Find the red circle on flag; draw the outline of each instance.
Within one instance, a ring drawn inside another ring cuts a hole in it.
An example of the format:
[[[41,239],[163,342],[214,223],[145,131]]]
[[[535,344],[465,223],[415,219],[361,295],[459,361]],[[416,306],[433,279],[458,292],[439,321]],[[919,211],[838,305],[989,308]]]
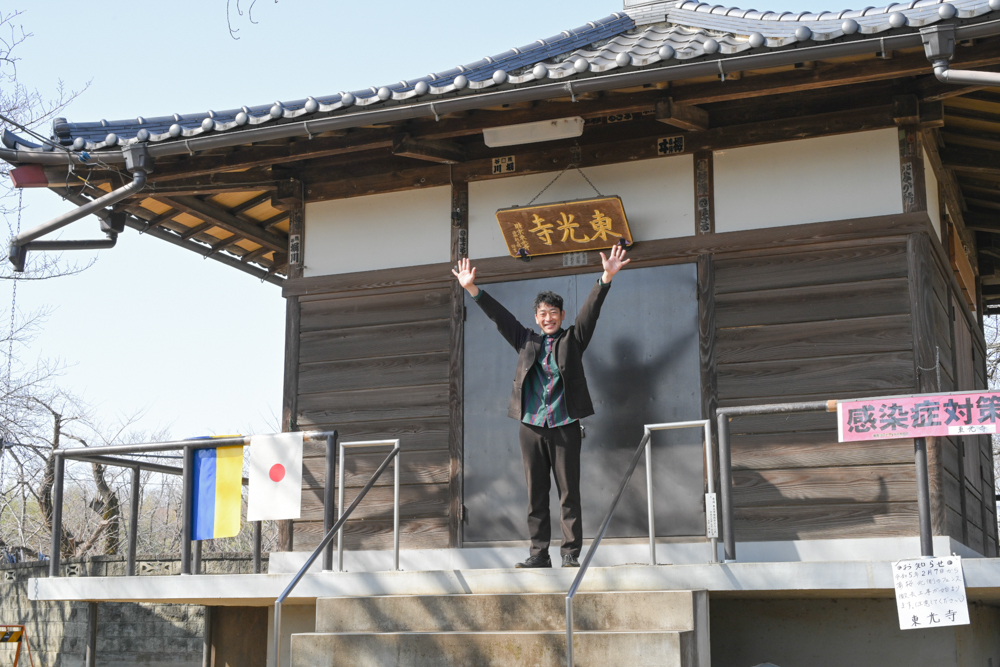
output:
[[[269,476],[272,481],[276,482],[280,482],[284,478],[285,474],[285,469],[283,465],[279,464],[275,464],[270,468],[269,472]]]

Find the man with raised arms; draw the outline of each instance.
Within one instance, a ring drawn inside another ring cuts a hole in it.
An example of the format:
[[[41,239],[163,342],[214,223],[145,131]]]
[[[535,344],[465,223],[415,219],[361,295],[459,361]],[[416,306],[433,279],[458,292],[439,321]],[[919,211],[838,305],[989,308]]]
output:
[[[462,259],[453,273],[461,285],[496,325],[500,333],[519,355],[507,416],[520,421],[519,437],[528,491],[528,528],[531,544],[529,557],[515,566],[519,568],[551,567],[549,552],[551,529],[549,504],[550,474],[554,475],[561,506],[561,526],[563,537],[561,551],[563,567],[578,567],[583,538],[580,487],[581,419],[594,413],[581,358],[592,338],[602,305],[614,275],[629,262],[621,245],[612,247],[609,257],[601,253],[604,272],[583,304],[575,321],[568,329],[561,328],[565,317],[562,297],[549,291],[540,293],[534,300],[535,320],[541,331],[541,335],[525,327],[505,308],[475,284],[475,270],[468,259]]]

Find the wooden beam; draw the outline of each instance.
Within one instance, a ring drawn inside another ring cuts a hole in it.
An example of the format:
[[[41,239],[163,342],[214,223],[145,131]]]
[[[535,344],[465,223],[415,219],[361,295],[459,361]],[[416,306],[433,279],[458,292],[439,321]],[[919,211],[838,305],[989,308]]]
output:
[[[1000,211],[1000,202],[980,198],[966,197],[966,201],[971,205],[990,210]]]
[[[392,152],[396,155],[427,161],[446,164],[455,164],[463,162],[465,158],[464,149],[457,143],[441,140],[415,139],[407,135],[402,135],[394,139]]]
[[[198,155],[184,158],[172,163],[158,164],[156,172],[150,175],[150,182],[161,182],[212,174],[221,171],[279,164],[333,155],[351,153],[378,148],[392,148],[391,136],[388,132],[375,130],[356,130],[343,137],[304,139],[284,145],[273,146],[255,145],[242,148],[226,155]]]
[[[709,113],[703,109],[692,105],[681,105],[674,102],[670,97],[657,102],[655,109],[655,117],[657,121],[687,130],[696,131],[703,131],[709,129]]]
[[[968,146],[988,150],[1000,151],[1000,134],[996,134],[978,130],[972,130],[949,125],[941,134],[943,140],[949,145],[955,145]]]
[[[475,181],[557,171],[577,161],[571,142],[560,142],[556,145],[517,154],[517,172],[494,175],[492,168],[492,156],[497,152],[485,148],[469,152],[469,160],[450,169],[442,164],[404,169],[390,168],[383,172],[359,175],[354,168],[303,173],[308,201],[317,201],[446,185],[455,180]],[[715,150],[895,127],[891,105],[887,105],[717,128],[684,134],[684,153]],[[587,143],[586,133],[579,142],[583,166],[596,166],[658,157],[658,140],[668,133],[658,123],[641,124],[634,138],[615,140],[605,136],[603,143]]]
[[[159,201],[212,223],[221,228],[273,250],[282,251],[287,250],[287,241],[279,236],[263,229],[256,225],[233,215],[224,210],[197,198],[184,196],[175,198],[159,197]]]
[[[935,129],[922,130],[922,146],[928,157],[927,161],[938,182],[942,187],[943,198],[948,210],[949,215],[963,240],[967,237],[963,200],[960,189],[953,173],[944,166],[939,151],[939,131]]]
[[[971,173],[1000,174],[1000,153],[986,150],[966,147],[946,147],[940,151],[942,161],[945,166],[959,171]]]
[[[268,248],[264,247],[261,247],[257,249],[249,252],[241,257],[240,260],[244,262],[251,262],[263,256],[272,251]]]
[[[271,229],[283,221],[289,219],[291,212],[282,211],[258,223],[260,227],[266,230],[270,230]]]
[[[917,82],[913,93],[923,102],[939,101],[965,95],[982,89],[984,87],[978,86],[964,86],[938,81],[935,76],[931,75],[921,77]],[[988,71],[997,71],[996,67],[984,68]]]
[[[234,215],[238,215],[254,208],[265,202],[271,201],[272,193],[268,191],[254,197],[230,209],[229,212]]]
[[[181,214],[183,212],[181,211],[171,208],[166,211],[147,221],[147,230],[153,228],[157,227]]]
[[[995,214],[982,211],[965,211],[965,219],[967,228],[971,230],[989,232],[1000,233],[1000,213]]]
[[[214,222],[208,222],[192,227],[178,235],[183,240],[189,240],[198,234],[206,231],[216,226]]]
[[[154,180],[151,175],[149,186],[134,196],[141,198],[163,194],[176,196],[186,194],[200,194],[205,195],[244,191],[274,190],[278,187],[270,170],[262,171],[251,170],[236,172],[215,172],[184,178]]]
[[[920,104],[916,95],[910,94],[894,97],[892,102],[893,106],[893,115],[895,123],[899,126],[916,125],[920,123]]]

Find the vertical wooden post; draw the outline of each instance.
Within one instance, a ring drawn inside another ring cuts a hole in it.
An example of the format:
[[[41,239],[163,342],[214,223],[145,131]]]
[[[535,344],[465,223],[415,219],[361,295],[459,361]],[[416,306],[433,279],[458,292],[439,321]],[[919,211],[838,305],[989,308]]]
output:
[[[451,294],[452,307],[450,332],[449,385],[449,405],[450,499],[449,544],[455,548],[461,548],[463,540],[464,503],[463,478],[464,431],[464,298],[465,292],[456,281],[452,281]],[[468,256],[469,227],[468,222],[469,187],[467,182],[452,183],[451,222],[451,249],[450,258],[453,263]]]
[[[899,145],[900,171],[903,209],[904,213],[927,210],[927,203],[922,141],[919,130],[911,127],[902,127],[898,129]]]
[[[713,425],[709,430],[713,432],[718,404],[716,346],[716,332],[714,286],[714,260],[712,255],[700,255],[697,262],[699,323],[699,349],[701,376],[701,418],[710,420]],[[715,488],[719,488],[720,479],[716,471]],[[712,452],[712,442],[706,442],[707,451]],[[716,463],[714,467],[717,472],[720,466]],[[717,556],[717,553],[712,556],[713,562]]]
[[[712,255],[700,255],[697,262],[698,282],[699,333],[702,394],[702,419],[714,419],[718,402],[717,381],[715,304],[714,293],[714,260]]]
[[[298,297],[292,296],[286,298],[285,356],[284,365],[282,415],[282,432],[298,431],[297,416],[297,402],[298,392],[301,308]],[[282,200],[289,211],[289,245],[288,276],[289,280],[300,279],[303,273],[304,241],[304,201],[301,184],[297,181],[292,181],[298,185],[297,192]],[[293,531],[294,525],[292,520],[283,520],[278,522],[279,535],[277,547],[279,551],[292,551],[294,547]]]
[[[937,392],[935,329],[932,309],[933,303],[932,271],[938,270],[932,259],[931,243],[927,234],[918,233],[907,236],[908,283],[913,344],[913,357],[915,384],[914,393]],[[922,447],[923,452],[916,451],[917,445],[915,441],[915,455],[922,457],[928,476],[931,535],[947,535],[947,530],[942,471],[943,467],[940,438],[928,438]],[[923,184],[923,174],[921,170],[919,183]]]
[[[695,217],[695,232],[697,235],[715,233],[714,190],[714,159],[712,151],[699,151],[694,154]]]

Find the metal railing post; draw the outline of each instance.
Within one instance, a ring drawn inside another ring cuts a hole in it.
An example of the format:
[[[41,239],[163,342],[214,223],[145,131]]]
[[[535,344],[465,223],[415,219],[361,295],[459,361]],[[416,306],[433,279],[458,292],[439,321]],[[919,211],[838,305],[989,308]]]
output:
[[[914,447],[918,501],[918,507],[921,555],[927,557],[934,557],[931,518],[929,481],[926,438],[914,438]]]
[[[335,522],[336,503],[335,498],[336,461],[338,442],[338,435],[336,431],[326,439],[326,473],[324,493],[324,533],[328,532]],[[331,542],[324,552],[322,570],[327,571],[333,571],[333,546]]]
[[[729,561],[736,561],[736,554],[733,511],[731,458],[730,441],[730,428],[729,417],[724,414],[718,414],[718,450],[720,474],[720,489],[722,517],[722,530],[724,546],[724,560]]]
[[[395,440],[394,449],[398,451],[393,462],[394,470],[394,570],[399,572],[399,553],[400,531],[399,525],[400,519],[400,467],[399,440]]]
[[[62,515],[65,459],[60,452],[53,452],[54,474],[52,496],[52,510],[51,523],[52,523],[50,552],[49,577],[58,577],[61,557],[62,527]]]
[[[202,574],[202,556],[203,540],[193,540],[193,564],[192,566],[193,574]]]
[[[343,515],[344,509],[344,498],[345,492],[344,487],[345,473],[344,469],[345,457],[344,447],[340,447],[338,461],[337,494],[338,499],[337,504],[338,522]],[[342,524],[337,533],[337,551],[338,571],[343,573],[343,558],[344,541],[343,534],[343,527]]]
[[[718,563],[718,510],[716,500],[713,444],[711,424],[711,420],[706,420],[704,427],[705,457],[707,487],[706,502],[706,519],[711,511],[716,517],[715,525],[716,529],[715,535],[710,536],[711,558],[710,563]]]
[[[262,573],[262,521],[255,521],[253,524],[253,570],[254,574],[258,574]]]
[[[646,442],[645,449],[646,475],[647,479],[648,519],[649,540],[650,554],[650,565],[656,565],[655,524],[654,509],[653,486],[653,479],[651,453],[651,433],[648,428],[644,428],[644,436],[648,436]]]
[[[141,468],[137,466],[131,469],[131,486],[130,509],[127,550],[126,567],[126,576],[134,576],[136,567],[137,535],[139,518],[140,500],[140,476]]]
[[[193,455],[194,449],[190,446],[184,446],[183,451],[182,515],[181,562],[181,575],[188,575],[192,573],[191,553],[192,517],[193,485]]]

